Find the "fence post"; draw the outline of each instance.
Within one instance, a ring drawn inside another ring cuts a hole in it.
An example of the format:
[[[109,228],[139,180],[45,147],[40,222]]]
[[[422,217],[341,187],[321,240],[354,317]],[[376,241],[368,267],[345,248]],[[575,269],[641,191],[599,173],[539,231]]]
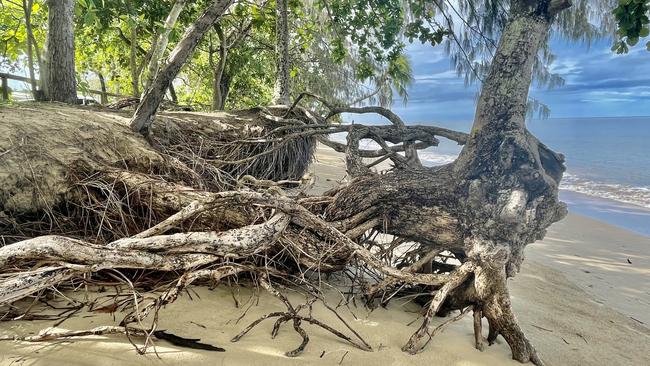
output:
[[[6,77],[2,77],[1,80],[2,87],[1,85],[2,100],[7,101],[9,100],[8,80]]]

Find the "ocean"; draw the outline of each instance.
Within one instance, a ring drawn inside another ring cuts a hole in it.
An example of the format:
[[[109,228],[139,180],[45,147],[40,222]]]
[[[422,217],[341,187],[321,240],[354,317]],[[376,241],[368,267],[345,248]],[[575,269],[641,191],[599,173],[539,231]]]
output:
[[[625,117],[609,118],[555,118],[543,120],[533,120],[528,122],[528,129],[550,148],[565,155],[567,169],[561,184],[561,199],[567,203],[571,212],[591,217],[650,237],[650,117]],[[425,165],[438,165],[451,162],[456,158],[462,147],[442,138],[439,146],[426,149],[420,152],[420,158]],[[438,122],[434,125],[467,132],[471,129],[471,122]],[[371,141],[365,146],[377,148]],[[336,136],[337,141],[345,136]]]

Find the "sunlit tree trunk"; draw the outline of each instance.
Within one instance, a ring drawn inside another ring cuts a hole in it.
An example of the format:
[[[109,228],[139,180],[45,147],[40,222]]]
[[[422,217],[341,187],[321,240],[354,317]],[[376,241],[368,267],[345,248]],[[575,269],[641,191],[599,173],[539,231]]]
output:
[[[38,92],[37,87],[38,86],[35,75],[32,44],[32,39],[31,35],[33,34],[31,24],[31,15],[33,0],[22,0],[27,37],[27,49],[28,67],[29,75],[31,83],[31,89],[34,100],[39,100]]]
[[[139,72],[137,62],[137,26],[134,25],[131,31],[131,40],[130,55],[130,66],[132,82],[132,92],[134,97],[140,97],[139,80]]]
[[[74,44],[73,21],[75,0],[48,0],[48,6],[49,10],[48,17],[47,50],[46,48],[46,72],[44,76],[47,78],[46,83],[46,97],[50,100],[74,104],[77,100],[75,66],[75,51]]]
[[[221,16],[230,5],[233,0],[213,0],[196,22],[189,27],[181,40],[171,53],[165,65],[157,74],[150,86],[145,92],[139,105],[130,123],[132,129],[147,135],[150,126],[153,122],[155,115],[162,101],[167,90],[182,67],[193,54],[198,44],[208,30]]]
[[[272,103],[275,104],[282,104],[286,105],[290,104],[289,62],[289,43],[288,20],[288,0],[276,0],[276,78]]]
[[[165,22],[164,27],[156,42],[152,45],[153,49],[151,53],[151,57],[147,67],[145,68],[144,83],[145,90],[148,88],[160,68],[164,53],[167,48],[170,34],[181,12],[185,5],[186,0],[177,0],[174,4]]]
[[[214,28],[215,28],[219,41],[218,50],[219,58],[214,70],[213,87],[212,110],[223,110],[225,102],[224,100],[222,79],[225,67],[228,51],[226,38],[220,25],[216,24]]]

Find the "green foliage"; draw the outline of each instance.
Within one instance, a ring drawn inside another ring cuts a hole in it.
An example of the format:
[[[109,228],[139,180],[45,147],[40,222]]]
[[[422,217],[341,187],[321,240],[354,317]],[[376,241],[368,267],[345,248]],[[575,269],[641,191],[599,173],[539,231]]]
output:
[[[409,60],[404,55],[405,42],[417,41],[434,45],[440,44],[448,34],[447,29],[436,22],[434,7],[425,0],[342,0],[309,2],[290,0],[290,77],[294,95],[304,91],[314,92],[338,103],[375,103],[390,105],[394,94],[407,101],[407,90],[413,79]],[[100,74],[105,81],[109,92],[127,95],[132,93],[134,73],[142,81],[142,70],[148,59],[148,55],[175,0],[78,0],[75,9],[75,57],[78,74],[79,90],[100,89]],[[249,2],[236,2],[220,21],[228,48],[224,76],[227,108],[241,108],[270,103],[275,75],[275,2],[255,1]],[[220,41],[214,29],[202,41],[193,57],[181,71],[174,84],[180,102],[208,109],[212,103],[213,81],[218,62]],[[0,39],[1,63],[23,70],[25,65],[26,34],[23,22],[23,11],[16,1],[0,1]],[[187,2],[170,37],[170,50],[204,9],[209,0]],[[47,12],[44,0],[35,3],[32,15],[38,46],[44,46]],[[131,58],[131,43],[137,50],[134,64]]]
[[[458,73],[469,83],[480,80],[485,76],[498,38],[508,17],[510,1],[506,0],[431,1],[427,0],[289,0],[290,55],[290,79],[294,96],[308,90],[340,104],[370,103],[388,106],[396,96],[407,102],[409,86],[413,81],[411,65],[404,52],[407,42],[419,42],[433,46],[444,45]],[[227,48],[222,85],[227,96],[225,108],[242,108],[267,104],[271,99],[275,74],[275,1],[252,0],[248,2],[236,2],[221,19],[219,24],[225,38],[221,41],[215,28],[204,37],[192,58],[181,71],[174,84],[180,102],[207,109],[211,106],[220,45]],[[103,76],[110,93],[131,94],[133,73],[141,75],[149,53],[175,0],[78,0],[75,9],[76,59],[80,89],[99,89],[99,75]],[[554,29],[555,33],[570,39],[588,42],[610,31],[615,16],[619,30],[619,51],[648,35],[648,0],[573,0],[573,7],[558,18]],[[26,33],[20,1],[0,1],[0,67],[25,68]],[[170,38],[168,52],[205,8],[209,0],[187,1]],[[563,80],[548,70],[554,56],[548,47],[540,53],[534,67],[537,84],[550,87],[561,85]],[[37,46],[43,49],[47,19],[45,0],[36,0],[31,12]],[[531,106],[541,112],[548,111],[540,101],[531,100]],[[131,62],[131,42],[137,50],[135,64]]]
[[[410,63],[404,52],[406,42],[419,42],[433,46],[444,44],[458,73],[468,84],[482,79],[486,74],[498,39],[508,18],[510,2],[506,0],[425,1],[421,0],[320,0],[312,2],[290,0],[290,77],[294,96],[303,91],[311,91],[339,104],[369,103],[389,106],[397,95],[406,103],[408,87],[413,81]],[[128,94],[131,88],[131,74],[129,70],[129,38],[131,29],[137,28],[138,64],[142,66],[155,37],[174,1],[80,0],[76,12],[77,57],[80,85],[98,89],[96,74],[100,73],[105,77],[112,92]],[[275,72],[275,2],[236,2],[220,22],[228,47],[224,76],[227,91],[226,110],[269,104],[272,95]],[[610,34],[618,26],[617,51],[623,52],[648,34],[648,1],[632,0],[573,0],[573,6],[558,17],[553,25],[553,35],[586,43]],[[218,49],[221,42],[213,30],[202,41],[192,59],[183,69],[174,83],[180,103],[207,109],[212,105],[213,80],[219,57]],[[555,56],[547,45],[539,54],[534,66],[535,83],[540,87],[554,87],[564,84],[562,78],[549,71]],[[199,0],[186,6],[170,39],[170,48],[205,7],[207,0]],[[550,109],[540,100],[529,98],[529,116],[547,117]],[[238,43],[230,43],[239,34],[244,34],[248,24],[251,30]],[[19,33],[9,41],[20,40],[20,23],[14,20]],[[12,43],[15,55],[22,43]],[[6,14],[1,13],[2,25],[13,23],[4,21]],[[3,30],[1,37],[9,34]]]
[[[612,50],[620,54],[629,52],[629,47],[635,46],[641,38],[644,38],[650,35],[649,21],[650,1],[646,0],[619,0],[619,5],[612,11],[616,19],[618,28],[617,33],[618,38],[612,48]],[[646,43],[646,47],[650,52],[650,40]]]
[[[417,39],[422,43],[428,43],[434,46],[441,43],[449,31],[435,22],[436,13],[430,2],[422,0],[329,0],[316,2],[327,13],[329,20],[327,27],[334,37],[332,54],[335,61],[340,62],[348,55],[348,45],[353,46],[359,61],[356,66],[357,77],[362,81],[371,78],[375,69],[373,65],[380,64],[388,65],[402,56],[405,46],[404,39],[412,42]]]
[[[26,67],[27,35],[24,18],[24,10],[22,6],[22,2],[16,1],[0,1],[0,66],[6,67],[12,72]],[[31,21],[34,35],[37,44],[43,45],[45,41],[45,32],[47,21],[47,9],[42,3],[34,2],[31,11]]]

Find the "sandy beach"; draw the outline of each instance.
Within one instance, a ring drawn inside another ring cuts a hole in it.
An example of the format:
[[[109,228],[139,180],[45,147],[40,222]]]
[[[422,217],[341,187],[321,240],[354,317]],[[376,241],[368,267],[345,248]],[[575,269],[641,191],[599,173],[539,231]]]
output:
[[[518,365],[510,357],[509,349],[503,340],[481,352],[474,349],[471,315],[454,323],[437,336],[422,353],[412,357],[399,349],[420,323],[418,306],[396,300],[386,309],[380,308],[371,312],[359,304],[339,307],[339,313],[373,346],[374,352],[361,351],[312,326],[305,326],[311,340],[304,353],[298,358],[288,358],[283,354],[299,345],[300,338],[288,325],[284,325],[276,339],[269,338],[273,320],[267,320],[237,343],[228,341],[250,322],[269,312],[284,310],[284,305],[262,290],[257,301],[254,290],[242,283],[233,292],[223,285],[214,290],[195,286],[196,296],[184,296],[160,312],[160,327],[182,336],[201,338],[205,342],[227,348],[223,353],[183,349],[161,341],[156,343],[157,354],[137,355],[132,346],[123,336],[97,337],[35,344],[15,342],[0,342],[0,365],[170,365],[174,364],[255,365],[399,365],[422,364],[465,366],[474,365]],[[522,272],[510,282],[513,305],[522,327],[547,363],[553,365],[649,365],[650,358],[650,239],[587,217],[570,214],[567,218],[551,227],[545,239],[529,246]],[[344,179],[343,156],[321,147],[312,168],[315,174],[314,192],[323,191]],[[68,319],[57,327],[65,329],[86,329],[101,325],[118,324],[124,314],[86,313]],[[0,335],[24,335],[52,326],[53,321],[0,322]],[[318,304],[313,311],[313,316],[343,331],[343,326],[330,311]],[[341,302],[341,293],[329,291],[326,300],[333,307]],[[297,304],[305,299],[294,293],[289,299]],[[239,307],[235,306],[234,298],[238,299]]]

